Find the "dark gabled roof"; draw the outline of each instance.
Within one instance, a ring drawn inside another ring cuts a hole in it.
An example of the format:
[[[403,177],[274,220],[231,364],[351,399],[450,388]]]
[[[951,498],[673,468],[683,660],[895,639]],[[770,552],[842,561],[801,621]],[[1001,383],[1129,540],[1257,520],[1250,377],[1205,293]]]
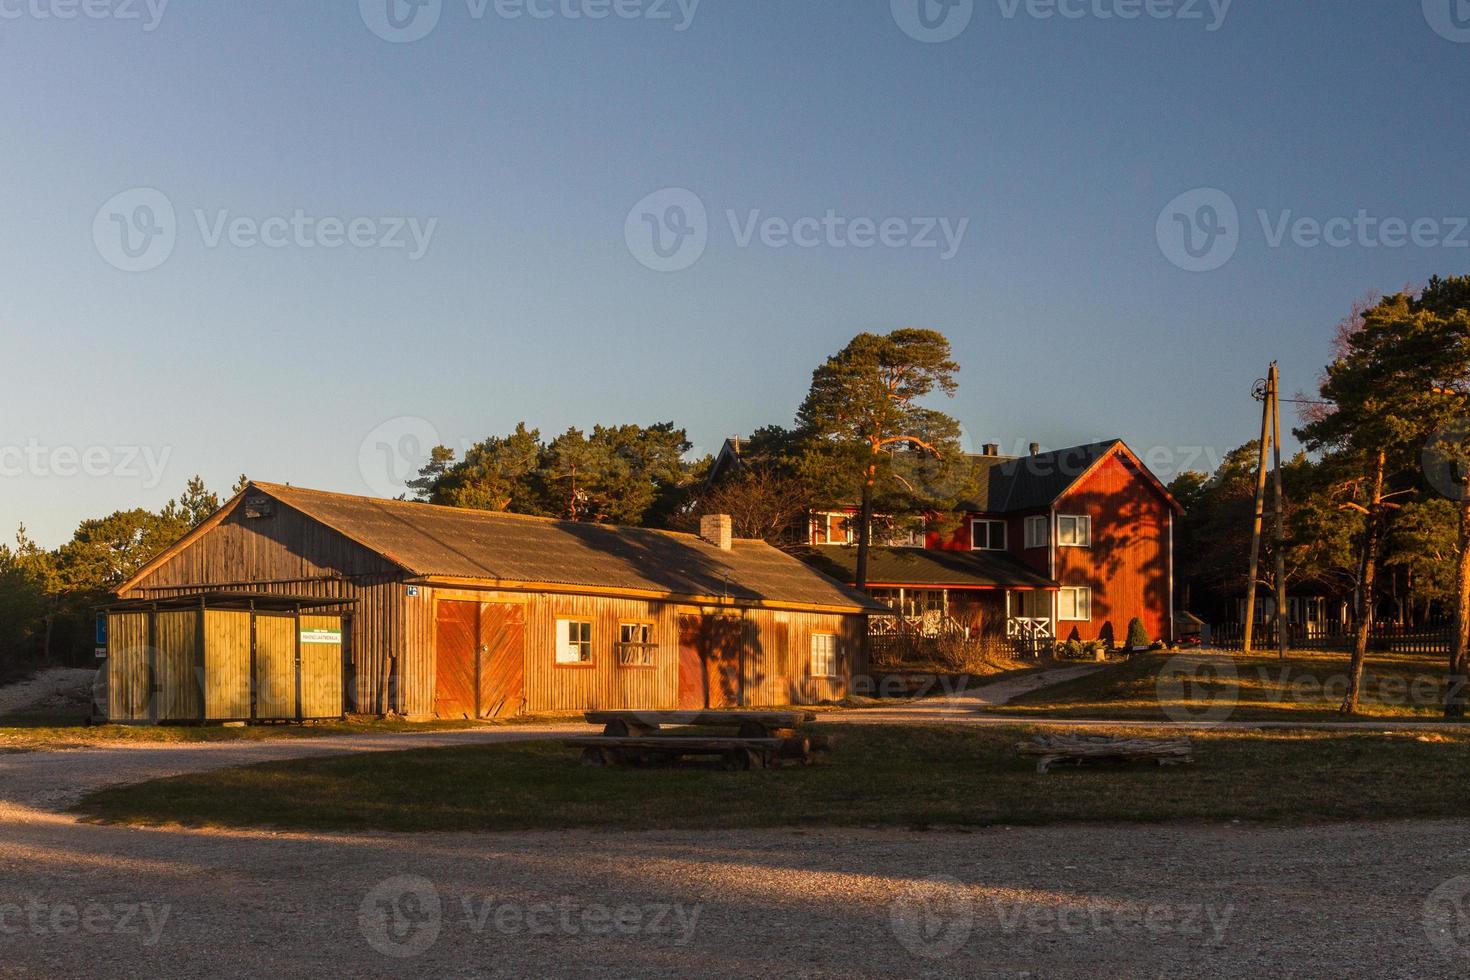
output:
[[[871,599],[761,541],[736,539],[727,552],[695,535],[651,529],[599,525],[365,497],[253,482],[219,513],[152,562],[118,591],[126,591],[165,559],[185,547],[249,495],[266,494],[396,564],[412,577],[470,580],[488,586],[515,584],[561,586],[583,591],[613,590],[860,611],[877,609]]]
[[[975,492],[972,499],[962,502],[963,509],[991,513],[1016,512],[1048,508],[1107,457],[1115,453],[1122,454],[1172,507],[1179,507],[1170,494],[1121,440],[1116,439],[1021,457],[973,456]]]
[[[970,551],[950,551],[900,547],[872,547],[869,554],[868,579],[870,586],[927,586],[965,588],[990,588],[1051,589],[1058,587],[1056,583],[1032,570],[1017,559],[1002,552]],[[799,550],[798,556],[828,576],[850,584],[856,579],[857,548],[851,546],[820,546]]]

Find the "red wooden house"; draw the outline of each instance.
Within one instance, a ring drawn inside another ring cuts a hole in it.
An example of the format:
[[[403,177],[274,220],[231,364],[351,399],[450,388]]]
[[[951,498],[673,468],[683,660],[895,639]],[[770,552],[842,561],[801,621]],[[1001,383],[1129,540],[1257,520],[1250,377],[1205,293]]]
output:
[[[1174,638],[1173,526],[1180,507],[1161,482],[1121,440],[1112,440],[1045,453],[1035,446],[1027,457],[1003,457],[992,444],[974,458],[977,491],[961,513],[941,521],[935,516],[874,546],[870,554],[867,590],[894,610],[893,617],[871,617],[873,632],[916,630],[928,635],[955,631],[1025,640],[1098,640],[1122,644],[1131,618],[1139,617],[1153,639]],[[802,557],[848,584],[855,580],[854,508],[814,511]]]

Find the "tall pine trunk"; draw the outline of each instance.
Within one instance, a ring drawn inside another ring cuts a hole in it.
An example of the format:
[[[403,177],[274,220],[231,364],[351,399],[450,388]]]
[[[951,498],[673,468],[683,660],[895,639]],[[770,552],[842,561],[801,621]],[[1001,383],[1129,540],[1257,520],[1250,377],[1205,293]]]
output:
[[[1456,566],[1456,608],[1455,627],[1451,637],[1448,680],[1445,704],[1445,717],[1461,717],[1466,713],[1467,687],[1470,683],[1470,482],[1461,488],[1462,496],[1460,508],[1459,551]]]
[[[871,532],[874,504],[873,498],[876,475],[876,465],[870,465],[863,486],[859,520],[858,539],[858,546],[855,587],[859,590],[866,590],[868,576],[868,562],[871,543]]]
[[[1357,621],[1355,625],[1355,641],[1350,667],[1348,690],[1340,711],[1344,715],[1356,715],[1364,665],[1372,627],[1378,554],[1381,531],[1381,510],[1386,464],[1386,452],[1380,451],[1376,457],[1371,499],[1368,509],[1362,564],[1362,574],[1358,596]]]

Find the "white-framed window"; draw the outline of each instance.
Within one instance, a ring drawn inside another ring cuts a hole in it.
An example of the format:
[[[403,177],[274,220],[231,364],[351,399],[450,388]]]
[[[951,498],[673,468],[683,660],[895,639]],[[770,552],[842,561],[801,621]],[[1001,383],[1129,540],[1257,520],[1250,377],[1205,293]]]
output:
[[[811,545],[847,545],[855,542],[855,522],[852,515],[844,512],[818,512],[812,515],[811,532]]]
[[[592,624],[588,621],[569,619],[558,619],[556,623],[557,641],[555,663],[559,665],[592,664]]]
[[[1025,524],[1025,547],[1029,549],[1046,548],[1049,542],[1049,517],[1042,515],[1026,517]]]
[[[654,627],[652,623],[643,622],[620,623],[617,648],[619,665],[625,667],[654,667],[657,648],[654,636]]]
[[[1057,516],[1058,529],[1057,542],[1059,546],[1068,547],[1091,547],[1091,516],[1066,515]]]
[[[971,522],[971,540],[972,550],[1006,550],[1006,521],[996,520],[977,519]]]
[[[1074,588],[1063,587],[1058,594],[1058,620],[1063,621],[1091,621],[1091,589],[1086,587]]]
[[[816,633],[811,635],[811,661],[810,672],[812,677],[838,677],[838,651],[836,635]]]

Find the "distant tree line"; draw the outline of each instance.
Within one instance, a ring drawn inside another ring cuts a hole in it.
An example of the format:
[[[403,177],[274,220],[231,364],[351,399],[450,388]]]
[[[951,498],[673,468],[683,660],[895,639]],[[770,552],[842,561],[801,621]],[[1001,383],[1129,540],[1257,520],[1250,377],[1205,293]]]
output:
[[[39,661],[87,666],[92,658],[96,608],[108,601],[112,591],[156,555],[219,508],[219,498],[197,476],[189,480],[183,493],[156,512],[136,508],[81,522],[70,540],[52,551],[41,548],[22,525],[13,545],[0,544],[0,678]],[[244,486],[243,475],[236,491]]]

